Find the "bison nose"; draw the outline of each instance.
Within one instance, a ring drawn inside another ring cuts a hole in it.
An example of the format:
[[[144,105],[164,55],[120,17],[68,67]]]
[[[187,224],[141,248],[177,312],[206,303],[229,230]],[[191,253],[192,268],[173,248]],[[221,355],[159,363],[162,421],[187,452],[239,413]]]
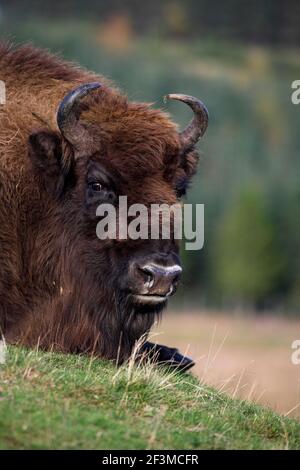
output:
[[[166,266],[160,264],[147,262],[149,263],[143,264],[138,266],[139,275],[143,278],[144,287],[146,290],[148,295],[169,296],[174,292],[181,275],[182,269],[178,264],[174,264]]]

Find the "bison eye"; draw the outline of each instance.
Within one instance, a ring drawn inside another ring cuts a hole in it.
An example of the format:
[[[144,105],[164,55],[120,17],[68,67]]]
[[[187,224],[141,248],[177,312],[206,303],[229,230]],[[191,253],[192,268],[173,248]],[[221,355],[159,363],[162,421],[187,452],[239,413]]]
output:
[[[91,182],[90,184],[89,182],[89,187],[95,192],[99,192],[103,190],[104,188],[103,184],[102,184],[98,182]]]

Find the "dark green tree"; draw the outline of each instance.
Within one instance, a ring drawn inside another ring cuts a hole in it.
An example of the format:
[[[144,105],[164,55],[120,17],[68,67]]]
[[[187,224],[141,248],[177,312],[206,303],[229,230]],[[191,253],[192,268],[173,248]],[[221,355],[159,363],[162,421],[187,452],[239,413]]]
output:
[[[219,226],[218,230],[214,264],[217,282],[226,298],[233,299],[243,304],[251,305],[257,308],[264,306],[266,301],[270,299],[275,293],[284,270],[284,260],[277,243],[275,227],[270,219],[269,213],[263,199],[263,194],[255,190],[248,190],[241,193],[238,199],[233,206],[229,206]]]

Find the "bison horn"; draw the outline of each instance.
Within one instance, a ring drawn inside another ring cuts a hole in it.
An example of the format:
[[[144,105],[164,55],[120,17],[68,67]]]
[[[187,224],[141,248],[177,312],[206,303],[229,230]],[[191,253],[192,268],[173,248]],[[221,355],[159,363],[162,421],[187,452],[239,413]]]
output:
[[[208,125],[209,115],[208,111],[205,105],[198,99],[192,96],[181,94],[168,94],[164,99],[171,99],[181,101],[185,103],[192,109],[194,113],[194,117],[189,124],[180,134],[180,139],[182,144],[183,152],[193,147],[197,142],[199,138],[203,136],[206,130]]]
[[[72,90],[64,97],[59,106],[57,113],[57,124],[63,136],[72,144],[77,148],[82,141],[83,135],[84,130],[82,126],[78,126],[79,115],[76,112],[78,108],[78,105],[82,98],[89,94],[92,91],[96,89],[101,87],[101,83],[95,82],[93,83],[88,83],[81,85],[76,88]]]

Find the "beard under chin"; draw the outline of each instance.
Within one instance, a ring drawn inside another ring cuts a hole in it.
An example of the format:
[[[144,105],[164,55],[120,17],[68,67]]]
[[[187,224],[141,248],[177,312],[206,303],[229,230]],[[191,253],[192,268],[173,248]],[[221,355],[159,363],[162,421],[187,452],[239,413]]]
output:
[[[137,341],[145,342],[149,333],[155,321],[160,319],[161,313],[166,303],[166,301],[157,305],[150,304],[146,305],[138,304],[134,303],[128,294],[120,293],[115,300],[115,316],[109,315],[102,319],[102,327],[108,334],[104,336],[104,344],[105,356],[113,359],[117,358],[119,364],[128,359]],[[109,336],[111,339],[113,335],[115,341],[109,342]],[[112,348],[112,342],[114,345]]]

